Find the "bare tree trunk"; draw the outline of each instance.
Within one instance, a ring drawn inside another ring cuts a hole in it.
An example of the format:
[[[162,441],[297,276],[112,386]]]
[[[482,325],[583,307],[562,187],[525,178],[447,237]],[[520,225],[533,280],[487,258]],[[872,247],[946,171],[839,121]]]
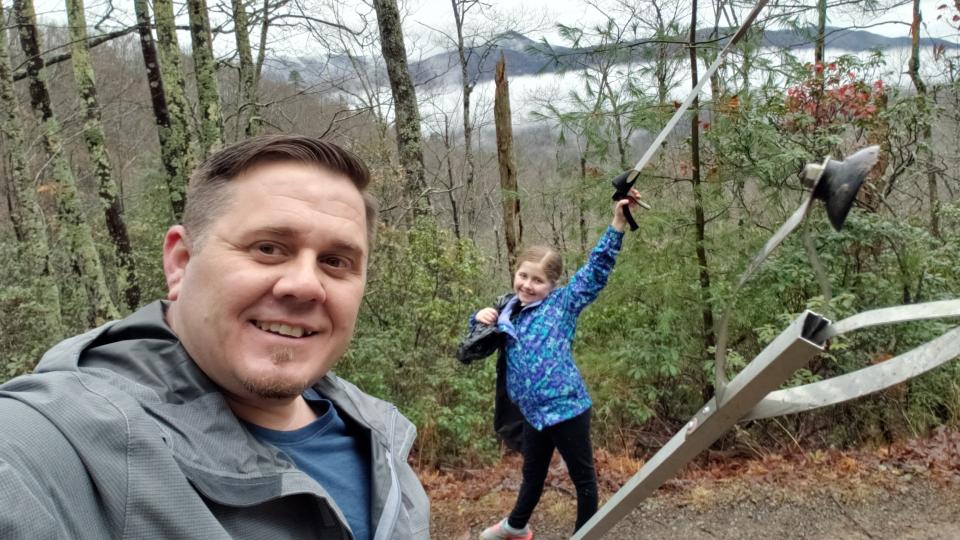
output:
[[[815,64],[823,64],[825,53],[825,37],[827,18],[827,0],[817,0],[817,5],[818,25],[817,34],[815,42]]]
[[[464,137],[464,156],[467,167],[466,172],[466,182],[468,195],[475,177],[475,159],[473,154],[472,143],[473,127],[471,117],[471,97],[475,83],[470,81],[468,70],[468,63],[463,35],[463,21],[467,3],[476,3],[475,0],[451,0],[454,13],[457,36],[457,47],[461,70],[463,123]]]
[[[931,148],[932,136],[931,120],[928,108],[928,97],[927,88],[920,75],[919,39],[920,29],[922,19],[918,0],[913,0],[913,17],[911,29],[911,55],[908,65],[909,74],[916,90],[920,108],[920,120],[923,124],[923,140],[924,144],[920,145],[921,161],[922,166],[926,168],[928,184],[928,196],[930,216],[930,233],[939,239],[941,234],[939,221],[940,205],[938,194],[938,179]]]
[[[63,337],[58,284],[53,275],[51,264],[48,238],[35,186],[27,170],[22,128],[20,124],[7,45],[7,32],[0,28],[0,131],[3,135],[11,164],[11,185],[16,204],[16,210],[13,214],[18,232],[21,236],[18,246],[20,255],[28,268],[32,268],[35,276],[31,288],[36,299],[35,324],[40,326],[40,331],[51,341],[56,341]],[[2,5],[0,5],[0,21],[6,21]]]
[[[238,115],[244,127],[245,134],[249,137],[258,134],[262,125],[257,100],[257,80],[256,67],[253,62],[248,25],[248,17],[243,0],[232,0],[233,16],[235,35],[239,59],[240,99]]]
[[[453,170],[452,159],[452,152],[453,154],[449,119],[445,116],[443,141],[445,153],[444,162],[446,170],[448,185],[447,193],[449,202],[451,206],[451,213],[454,229],[454,234],[458,241],[462,239],[461,233],[460,214],[457,199],[454,192],[454,187],[456,182]]]
[[[586,150],[580,155],[580,183],[576,191],[576,199],[578,215],[578,224],[580,247],[579,253],[583,254],[587,254],[587,236],[585,200],[582,193],[582,189],[586,184],[586,165],[587,161],[586,156]]]
[[[661,41],[655,45],[654,77],[656,81],[657,93],[657,102],[660,108],[658,116],[667,116],[666,106],[669,93],[668,83],[669,69],[669,55],[668,44],[663,41],[671,38],[666,31],[668,25],[664,20],[662,11],[658,1],[650,2],[650,8],[654,10],[655,16],[655,31],[654,38]]]
[[[98,325],[120,316],[110,296],[106,283],[102,265],[98,255],[89,223],[84,214],[74,176],[64,156],[59,134],[60,129],[51,107],[49,93],[42,70],[43,62],[40,55],[41,48],[37,34],[35,13],[32,0],[16,0],[14,4],[21,47],[26,57],[30,83],[31,106],[43,124],[43,141],[52,166],[52,177],[56,185],[56,203],[59,220],[59,230],[72,257],[75,271],[79,281],[87,293],[91,309],[87,323]]]
[[[138,308],[140,301],[140,289],[126,224],[124,220],[122,204],[118,187],[113,177],[112,165],[106,148],[94,73],[87,44],[86,23],[83,0],[66,0],[67,12],[74,78],[85,109],[84,139],[94,167],[98,185],[99,198],[104,212],[107,229],[113,243],[119,266],[123,274],[122,289],[128,308],[132,310]]]
[[[149,29],[150,23],[145,0],[135,0],[141,39],[151,92],[161,148],[161,158],[168,176],[168,186],[175,220],[181,220],[185,203],[186,188],[194,160],[191,132],[187,119],[188,104],[186,99],[185,84],[180,63],[180,51],[177,39],[172,0],[154,0],[154,14],[156,23],[160,73],[158,79],[155,70],[155,54],[151,55],[145,48],[147,39],[153,44]],[[159,101],[162,95],[163,103]]]
[[[705,245],[705,220],[700,172],[699,121],[699,101],[696,97],[692,103],[691,108],[692,114],[690,123],[691,135],[690,143],[691,147],[691,179],[693,188],[695,221],[696,247],[696,253],[699,271],[699,281],[701,292],[701,313],[703,325],[703,348],[701,353],[703,358],[709,358],[709,350],[715,346],[714,324],[712,307],[710,303],[710,277]],[[696,45],[697,7],[697,1],[692,2],[692,11],[689,38],[689,47],[691,78],[692,88],[698,84],[698,63]],[[707,398],[713,393],[713,388],[703,391]]]
[[[505,58],[501,52],[501,58],[496,65],[495,78],[496,89],[495,93],[494,112],[502,201],[504,232],[508,261],[508,272],[515,267],[517,246],[522,240],[522,221],[520,211],[520,202],[516,174],[516,169],[513,149],[512,124],[508,82],[505,72]]]
[[[405,178],[404,192],[412,207],[412,217],[426,214],[429,208],[429,200],[425,193],[426,186],[421,137],[420,116],[414,86],[409,72],[400,18],[396,0],[374,0],[381,41],[381,47],[386,65],[394,102],[397,139],[399,157]]]
[[[258,54],[255,66],[254,88],[259,88],[259,82],[261,78],[262,68],[265,61],[267,48],[268,30],[271,22],[272,14],[270,0],[263,0],[261,20],[259,35]],[[286,0],[282,0],[281,4],[286,3]]]
[[[223,147],[223,132],[219,88],[216,73],[216,66],[212,46],[212,41],[206,0],[187,0],[192,46],[192,54],[197,87],[198,103],[200,111],[200,139],[203,158]]]

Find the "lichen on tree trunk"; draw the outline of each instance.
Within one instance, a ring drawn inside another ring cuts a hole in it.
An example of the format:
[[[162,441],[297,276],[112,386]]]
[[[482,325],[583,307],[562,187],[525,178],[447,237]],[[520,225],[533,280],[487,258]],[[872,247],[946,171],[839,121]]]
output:
[[[124,218],[119,189],[113,177],[112,165],[107,151],[94,73],[87,44],[86,23],[83,0],[66,0],[74,77],[84,110],[84,139],[94,167],[94,173],[97,180],[99,197],[108,230],[122,274],[122,287],[128,308],[136,310],[140,301],[140,289],[126,224]]]
[[[381,39],[381,47],[386,65],[392,93],[394,99],[395,119],[399,159],[404,172],[404,193],[412,207],[412,217],[428,213],[429,201],[425,193],[426,186],[421,137],[420,116],[415,91],[408,67],[399,11],[395,0],[373,0]]]
[[[257,85],[256,68],[253,62],[248,26],[249,20],[243,0],[232,0],[233,17],[237,50],[239,59],[239,69],[240,97],[238,105],[238,117],[246,135],[253,136],[259,133],[262,122],[257,101]]]
[[[33,324],[39,326],[40,335],[46,335],[51,342],[63,338],[63,328],[60,311],[59,288],[51,266],[48,236],[37,196],[37,192],[31,177],[27,172],[27,163],[23,141],[23,130],[20,124],[7,45],[7,32],[0,29],[0,132],[3,136],[11,165],[11,184],[18,211],[14,215],[22,238],[17,247],[25,265],[33,271],[33,281],[27,285],[36,299]],[[0,5],[0,20],[6,20],[2,5]]]
[[[176,34],[172,2],[168,0],[154,0],[154,11],[157,36],[156,43],[159,54],[159,72],[154,72],[155,59],[150,59],[149,45],[146,40],[152,41],[149,31],[150,21],[146,0],[135,0],[141,35],[141,45],[144,50],[144,59],[146,64],[161,148],[161,159],[167,174],[169,195],[175,220],[180,220],[184,211],[187,183],[195,158],[187,113],[188,109],[184,82],[180,61],[180,52]]]
[[[90,308],[87,320],[89,324],[97,325],[118,317],[119,313],[114,304],[107,287],[102,266],[89,223],[83,211],[74,176],[64,155],[59,135],[60,128],[51,106],[49,92],[46,85],[37,32],[35,12],[32,0],[17,0],[14,4],[21,47],[27,59],[27,68],[30,82],[29,89],[31,105],[42,123],[44,147],[48,155],[51,169],[50,176],[55,184],[56,204],[58,219],[58,234],[71,254],[75,274],[87,294]]]
[[[205,0],[187,0],[192,46],[192,52],[200,114],[200,139],[203,158],[223,147],[223,133],[219,89],[216,73],[216,63],[213,53],[210,27]]]

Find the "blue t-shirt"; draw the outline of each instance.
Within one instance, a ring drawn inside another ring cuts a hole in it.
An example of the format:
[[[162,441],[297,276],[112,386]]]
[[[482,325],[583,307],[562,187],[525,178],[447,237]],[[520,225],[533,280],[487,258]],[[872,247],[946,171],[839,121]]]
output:
[[[360,427],[345,422],[331,402],[310,389],[303,395],[319,417],[305,427],[291,431],[277,431],[246,423],[247,427],[256,438],[281,450],[295,463],[298,468],[319,483],[331,496],[346,518],[356,540],[369,540],[371,525],[370,505],[371,497],[370,446],[368,435]]]

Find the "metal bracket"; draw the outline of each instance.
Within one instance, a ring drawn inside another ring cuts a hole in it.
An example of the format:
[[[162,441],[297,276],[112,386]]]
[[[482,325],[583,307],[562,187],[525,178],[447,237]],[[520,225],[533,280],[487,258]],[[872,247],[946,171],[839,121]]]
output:
[[[813,383],[771,393],[740,421],[746,421],[802,412],[839,403],[874,393],[922,374],[960,356],[960,327],[953,329],[933,340],[884,362],[849,373]],[[825,328],[822,334],[824,340],[863,328],[894,323],[960,316],[960,300],[943,301],[874,310],[855,315]]]

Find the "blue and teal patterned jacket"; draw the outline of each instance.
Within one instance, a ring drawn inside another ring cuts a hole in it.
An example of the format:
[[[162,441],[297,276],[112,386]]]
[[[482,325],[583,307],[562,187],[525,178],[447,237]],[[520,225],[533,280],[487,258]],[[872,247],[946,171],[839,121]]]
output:
[[[507,372],[507,388],[510,399],[517,405],[528,422],[538,430],[575,417],[590,408],[592,404],[581,375],[573,360],[572,345],[578,316],[585,307],[595,300],[606,284],[622,244],[623,233],[608,227],[597,243],[586,264],[576,272],[567,285],[553,289],[544,300],[527,305],[511,320],[510,314],[518,300],[515,296],[500,312],[498,327],[506,336]]]

